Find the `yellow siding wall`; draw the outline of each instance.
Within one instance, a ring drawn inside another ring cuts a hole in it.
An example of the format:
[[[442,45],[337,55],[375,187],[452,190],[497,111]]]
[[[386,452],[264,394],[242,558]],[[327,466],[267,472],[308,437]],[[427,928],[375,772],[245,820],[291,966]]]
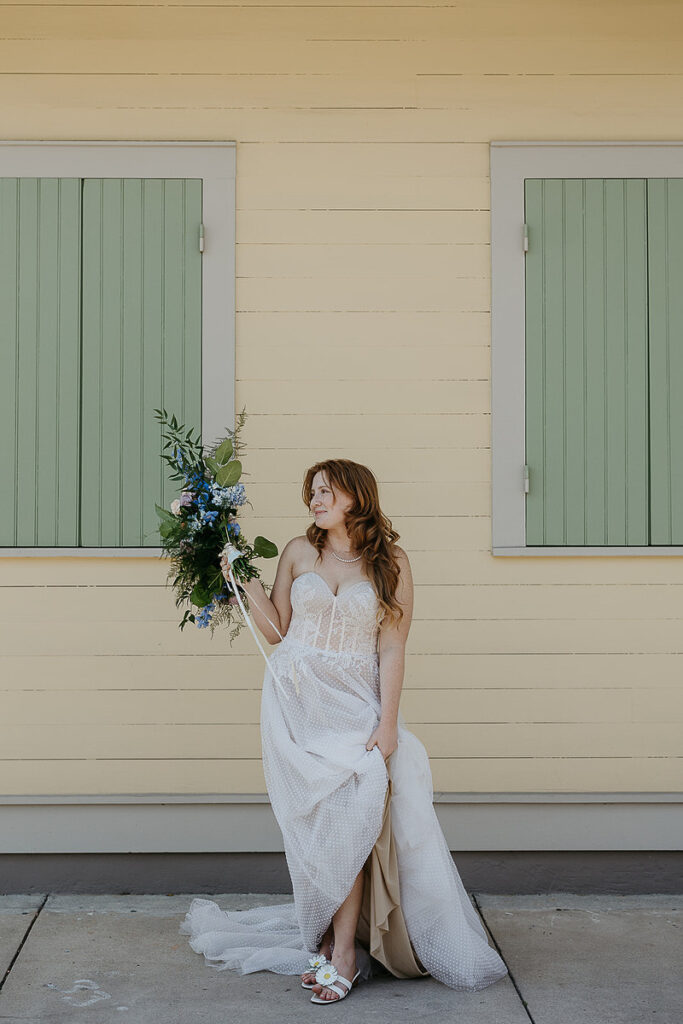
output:
[[[2,7],[0,131],[5,139],[235,140],[237,144],[237,409],[246,405],[247,488],[257,514],[244,516],[242,528],[284,544],[310,522],[299,495],[304,468],[323,456],[344,456],[370,464],[380,482],[382,502],[411,558],[417,591],[401,710],[430,755],[436,791],[656,791],[681,789],[683,563],[677,557],[494,558],[490,553],[490,351],[489,140],[679,139],[683,98],[683,7],[679,4],[468,0],[458,3],[245,3],[213,5],[9,4]],[[263,663],[246,628],[232,650],[225,636],[176,627],[180,616],[165,582],[167,563],[146,559],[1,559],[0,616],[2,663],[1,790],[13,794],[264,793],[258,722]],[[273,562],[264,564],[267,583],[275,576]]]

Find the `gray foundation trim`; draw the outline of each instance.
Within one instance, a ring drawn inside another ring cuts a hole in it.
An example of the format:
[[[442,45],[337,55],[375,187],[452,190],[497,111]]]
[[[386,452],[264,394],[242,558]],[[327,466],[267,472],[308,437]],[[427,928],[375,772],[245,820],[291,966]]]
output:
[[[224,894],[245,893],[283,894],[276,902],[292,899],[291,879],[283,853],[167,854],[90,854],[0,855],[0,893],[38,893],[41,899],[48,893],[92,893],[115,894],[119,904],[123,894],[187,894],[187,909],[193,895],[213,898],[224,909],[234,909],[236,903]],[[543,852],[459,852],[453,857],[467,891],[490,894],[587,893],[681,893],[683,889],[683,853],[663,851],[613,852],[571,851]]]
[[[492,554],[523,556],[651,556],[683,553],[681,547],[654,546],[526,547],[524,482],[525,444],[525,266],[523,239],[525,178],[654,177],[683,177],[683,141],[542,141],[494,141],[490,143],[492,316],[491,322]]]
[[[236,797],[161,795],[51,798],[47,797],[4,797],[0,812],[0,854],[77,854],[160,853],[177,854],[278,853],[283,851],[282,836],[266,795],[241,794]],[[666,793],[636,794],[435,794],[434,807],[451,851],[538,851],[579,850],[606,851],[683,850],[683,794]]]
[[[236,143],[231,141],[46,141],[4,140],[0,143],[0,177],[83,177],[202,178],[202,219],[206,230],[202,263],[202,441],[206,447],[224,435],[226,427],[233,429],[235,422],[235,207]],[[159,557],[162,547],[139,548],[55,547],[0,547],[0,557]]]
[[[683,792],[553,792],[461,792],[434,791],[433,803],[630,803],[683,803]],[[40,795],[0,795],[0,808],[4,805],[131,804],[222,804],[245,803],[249,804],[270,803],[267,793],[178,794],[150,793],[146,794],[114,794],[94,795],[90,794]]]

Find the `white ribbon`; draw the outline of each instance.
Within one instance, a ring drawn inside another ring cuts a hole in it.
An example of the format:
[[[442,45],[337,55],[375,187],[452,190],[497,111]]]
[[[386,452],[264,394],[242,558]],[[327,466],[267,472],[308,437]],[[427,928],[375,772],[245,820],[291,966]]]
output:
[[[273,669],[269,658],[262,646],[257,635],[250,618],[242,601],[232,567],[232,562],[237,558],[242,556],[242,552],[231,543],[227,542],[220,555],[227,557],[229,562],[228,569],[229,577],[240,608],[247,624],[276,682],[280,687],[285,697],[289,700],[290,696]],[[281,640],[285,639],[275,625],[264,612],[260,609],[268,622],[273,626]],[[294,678],[297,695],[299,694],[298,681]],[[260,607],[251,595],[250,600]]]

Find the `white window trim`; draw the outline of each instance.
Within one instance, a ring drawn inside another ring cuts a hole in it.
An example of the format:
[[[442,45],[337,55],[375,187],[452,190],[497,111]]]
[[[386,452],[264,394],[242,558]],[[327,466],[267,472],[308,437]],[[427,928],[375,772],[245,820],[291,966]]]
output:
[[[227,141],[182,142],[166,141],[37,141],[12,140],[0,142],[0,177],[75,177],[202,178],[202,212],[205,234],[202,270],[202,439],[207,447],[224,435],[226,427],[233,428],[235,421],[235,187],[236,143]],[[160,547],[26,547],[0,548],[0,557],[54,556],[69,557],[158,557],[164,550]]]
[[[492,312],[491,333],[492,555],[553,556],[638,555],[683,555],[683,546],[526,546],[524,481],[525,445],[525,260],[523,242],[524,206],[524,182],[526,178],[653,177],[683,177],[683,142],[679,141],[592,141],[570,142],[494,141],[490,143]]]

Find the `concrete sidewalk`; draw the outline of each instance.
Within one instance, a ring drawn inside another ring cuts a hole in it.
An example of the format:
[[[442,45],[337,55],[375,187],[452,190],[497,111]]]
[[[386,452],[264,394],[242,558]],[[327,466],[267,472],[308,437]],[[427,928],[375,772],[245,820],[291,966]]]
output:
[[[81,1020],[93,1024],[129,1021],[133,1024],[298,1024],[331,1012],[336,1022],[391,1023],[399,1016],[409,1022],[486,1024],[679,1024],[683,1021],[683,895],[581,896],[566,893],[511,896],[476,894],[471,896],[511,973],[480,993],[461,993],[448,988],[433,979],[397,980],[388,975],[359,985],[335,1011],[310,1003],[310,993],[300,987],[297,977],[261,972],[243,976],[207,966],[177,929],[194,894],[146,895],[0,895],[0,951],[4,980],[0,996],[0,1024],[59,1024]],[[224,910],[288,901],[292,895],[227,895],[210,895]]]

